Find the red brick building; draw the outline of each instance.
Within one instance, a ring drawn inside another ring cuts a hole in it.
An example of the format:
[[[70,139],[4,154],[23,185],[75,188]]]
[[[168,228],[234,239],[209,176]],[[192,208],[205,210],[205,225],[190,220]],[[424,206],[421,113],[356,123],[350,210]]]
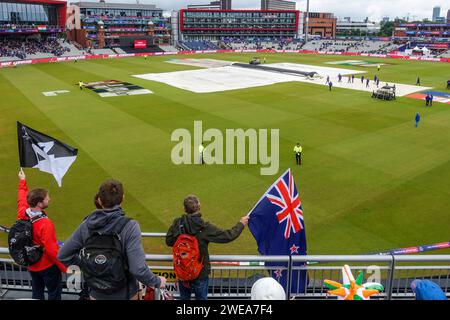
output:
[[[308,34],[313,35],[319,35],[322,37],[336,37],[336,32],[337,20],[332,13],[310,12],[309,15],[309,21],[308,28],[309,30]],[[305,22],[304,24],[306,29],[306,13],[303,14]]]

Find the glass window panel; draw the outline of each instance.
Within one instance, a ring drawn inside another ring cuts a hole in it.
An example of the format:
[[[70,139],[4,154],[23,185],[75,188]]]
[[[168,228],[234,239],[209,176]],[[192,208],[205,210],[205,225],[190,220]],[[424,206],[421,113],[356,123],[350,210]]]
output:
[[[32,21],[32,13],[31,8],[33,7],[29,4],[27,4],[26,7],[26,17],[27,21]]]
[[[22,15],[21,15],[23,20],[26,21],[30,21],[28,17],[28,4],[23,4],[22,9]]]
[[[32,21],[38,21],[38,6],[36,5],[32,5],[32,9],[33,19]]]
[[[31,6],[34,8],[32,8],[33,12],[32,10],[33,14],[33,20],[31,20],[37,22],[39,18],[38,19],[39,10],[38,12],[39,7],[36,5]]]
[[[37,6],[35,5],[30,5],[30,10],[29,8],[31,19],[30,17],[30,21],[36,21],[36,14]]]
[[[0,9],[1,19],[2,21],[6,21],[7,20],[6,16],[7,18],[6,9],[6,4],[4,3],[0,3]]]
[[[9,21],[10,19],[10,13],[12,8],[11,3],[6,3],[6,11],[8,19]]]
[[[27,10],[27,4],[22,4],[21,12],[21,16],[23,20],[24,21],[28,21]]]

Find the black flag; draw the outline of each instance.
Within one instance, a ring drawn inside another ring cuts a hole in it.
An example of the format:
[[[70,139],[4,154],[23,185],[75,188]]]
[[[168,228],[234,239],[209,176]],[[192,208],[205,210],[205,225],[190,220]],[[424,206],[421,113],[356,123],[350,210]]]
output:
[[[21,167],[26,167],[37,168],[41,171],[52,174],[60,187],[61,187],[62,178],[76,159],[78,150],[54,138],[48,136],[42,133],[32,129],[18,122],[17,123],[19,155],[20,163]]]

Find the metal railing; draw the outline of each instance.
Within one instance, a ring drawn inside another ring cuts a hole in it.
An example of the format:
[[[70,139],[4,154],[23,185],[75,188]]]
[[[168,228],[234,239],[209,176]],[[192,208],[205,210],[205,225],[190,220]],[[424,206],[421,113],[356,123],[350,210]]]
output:
[[[209,292],[208,297],[212,299],[249,299],[253,283],[261,277],[272,276],[277,270],[288,271],[283,274],[287,279],[286,299],[321,299],[332,298],[327,293],[327,289],[324,285],[324,280],[328,279],[343,283],[341,269],[344,264],[349,264],[356,278],[356,271],[365,271],[365,282],[379,282],[384,285],[385,291],[372,297],[376,299],[412,299],[414,295],[410,288],[411,282],[415,279],[429,279],[437,283],[450,298],[450,255],[330,255],[290,256],[216,255],[210,255],[212,266],[209,284]],[[31,290],[31,278],[25,267],[14,264],[12,259],[0,259],[0,299],[4,290]],[[151,270],[158,274],[173,274],[172,255],[146,254],[146,260]],[[307,277],[304,284],[306,289],[301,292],[294,292],[293,288],[301,286],[299,282],[300,277],[293,277],[295,272],[307,272]],[[63,278],[64,284],[63,293],[78,293],[80,289],[71,288],[66,285],[66,281],[70,275],[66,273]],[[169,277],[168,282],[168,289],[178,298],[177,283]],[[0,254],[8,254],[8,248],[0,248]],[[297,284],[290,280],[297,278]]]

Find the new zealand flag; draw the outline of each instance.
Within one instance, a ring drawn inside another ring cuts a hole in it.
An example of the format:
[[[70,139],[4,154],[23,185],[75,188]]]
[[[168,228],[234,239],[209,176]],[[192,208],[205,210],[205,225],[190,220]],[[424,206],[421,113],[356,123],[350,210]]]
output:
[[[26,167],[37,168],[41,171],[52,174],[60,187],[62,183],[62,178],[76,159],[78,150],[56,139],[28,127],[18,122],[17,123],[19,158],[21,167]]]
[[[307,248],[306,244],[305,225],[303,218],[303,212],[298,192],[290,169],[288,169],[266,192],[261,198],[249,214],[249,228],[257,242],[258,250],[261,255],[306,255]],[[306,270],[297,270],[292,272],[290,293],[300,293],[304,292],[307,285],[307,274]],[[270,275],[280,282],[287,291],[287,276],[286,263],[266,263],[265,266],[274,267]],[[305,264],[297,263],[294,266],[302,266]]]

